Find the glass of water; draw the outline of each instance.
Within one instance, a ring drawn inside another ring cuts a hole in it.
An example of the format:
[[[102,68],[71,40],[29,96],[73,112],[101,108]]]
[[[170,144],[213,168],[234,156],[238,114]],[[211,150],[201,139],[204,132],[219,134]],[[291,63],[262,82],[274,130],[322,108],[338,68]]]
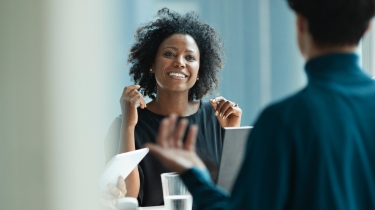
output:
[[[184,184],[177,173],[162,173],[161,176],[162,185],[165,210],[191,210],[192,208],[192,197],[191,195]]]

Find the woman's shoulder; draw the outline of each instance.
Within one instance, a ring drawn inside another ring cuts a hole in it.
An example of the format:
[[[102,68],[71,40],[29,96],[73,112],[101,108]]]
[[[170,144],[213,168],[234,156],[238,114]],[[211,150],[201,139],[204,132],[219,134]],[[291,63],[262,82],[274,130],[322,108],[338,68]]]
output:
[[[210,102],[206,101],[201,101],[201,109],[205,111],[206,112],[212,112],[214,111],[212,106]]]

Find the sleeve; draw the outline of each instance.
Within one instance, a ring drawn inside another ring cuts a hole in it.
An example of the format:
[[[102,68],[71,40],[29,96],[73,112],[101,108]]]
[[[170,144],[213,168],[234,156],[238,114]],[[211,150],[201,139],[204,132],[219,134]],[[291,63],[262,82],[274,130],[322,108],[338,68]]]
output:
[[[227,209],[229,199],[229,195],[223,190],[216,186],[211,180],[210,175],[207,169],[204,170],[196,168],[193,168],[180,175],[181,178],[189,190],[193,197],[194,206],[199,210],[216,210]]]
[[[237,179],[233,188],[230,203],[230,209],[286,209],[291,208],[288,204],[288,197],[292,180],[291,176],[293,155],[292,151],[294,150],[291,140],[291,134],[282,118],[282,110],[275,106],[265,110],[256,122],[248,140],[245,157]]]

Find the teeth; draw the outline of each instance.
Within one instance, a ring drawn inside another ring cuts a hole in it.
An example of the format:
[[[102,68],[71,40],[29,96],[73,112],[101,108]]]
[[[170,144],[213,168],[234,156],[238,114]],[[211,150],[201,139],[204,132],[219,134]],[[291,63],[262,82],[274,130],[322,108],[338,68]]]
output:
[[[185,78],[185,75],[180,73],[178,73],[172,72],[168,74],[171,76],[180,77],[181,78]]]

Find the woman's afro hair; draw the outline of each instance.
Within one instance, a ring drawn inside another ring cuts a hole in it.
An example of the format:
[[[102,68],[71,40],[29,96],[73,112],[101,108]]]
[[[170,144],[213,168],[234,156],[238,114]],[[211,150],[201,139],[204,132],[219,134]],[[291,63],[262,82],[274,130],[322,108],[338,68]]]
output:
[[[216,30],[206,23],[199,19],[198,15],[194,12],[190,12],[184,15],[181,15],[166,8],[162,8],[157,14],[156,20],[147,23],[136,30],[135,38],[135,42],[131,48],[129,53],[128,62],[131,66],[129,74],[135,83],[141,86],[140,92],[144,95],[149,97],[154,100],[156,96],[156,82],[154,74],[150,74],[150,69],[156,56],[159,46],[165,39],[174,34],[186,34],[191,36],[195,40],[200,52],[200,58],[199,79],[189,91],[188,100],[201,99],[205,95],[212,92],[213,86],[217,92],[219,80],[219,76],[218,72],[223,68],[223,62],[224,56],[222,40]]]

